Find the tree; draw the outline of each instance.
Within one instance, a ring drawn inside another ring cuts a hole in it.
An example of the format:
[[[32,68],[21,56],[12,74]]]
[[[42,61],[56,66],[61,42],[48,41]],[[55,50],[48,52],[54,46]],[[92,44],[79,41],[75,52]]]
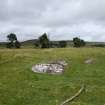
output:
[[[48,38],[46,33],[43,34],[43,35],[39,37],[39,43],[41,48],[49,48],[49,44],[50,42]]]
[[[84,40],[81,40],[81,46],[85,46],[86,44]]]
[[[14,44],[13,46],[13,43],[10,42],[6,44],[6,47],[9,48],[13,48]]]
[[[85,41],[80,39],[81,38],[76,37],[74,38],[73,39],[74,47],[78,47],[85,46],[86,42],[85,44]]]
[[[8,40],[12,43],[17,40],[16,34],[12,33],[7,36]]]
[[[76,38],[73,38],[74,47],[80,47],[80,39],[78,37],[74,37]]]
[[[35,48],[39,48],[40,46],[39,40],[36,40],[34,44],[35,46]]]
[[[20,48],[21,46],[20,42],[17,40],[16,39],[15,46],[16,48]]]
[[[65,41],[60,41],[59,43],[59,47],[63,48],[67,46],[67,42]]]
[[[20,48],[21,44],[20,43],[17,39],[17,38],[16,34],[12,33],[11,32],[8,36],[7,34],[7,38],[9,42],[7,44],[7,48]]]

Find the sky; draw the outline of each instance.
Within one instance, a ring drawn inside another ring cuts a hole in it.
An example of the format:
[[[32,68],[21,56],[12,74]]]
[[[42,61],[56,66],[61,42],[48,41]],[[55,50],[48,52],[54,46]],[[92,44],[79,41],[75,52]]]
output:
[[[51,40],[71,40],[75,37],[79,37],[87,41],[101,41],[105,42],[105,0],[0,0],[0,41],[7,41],[7,40],[6,36],[11,33],[15,33],[16,34],[19,41],[22,41],[31,39],[35,39],[42,35],[42,34],[46,32]]]

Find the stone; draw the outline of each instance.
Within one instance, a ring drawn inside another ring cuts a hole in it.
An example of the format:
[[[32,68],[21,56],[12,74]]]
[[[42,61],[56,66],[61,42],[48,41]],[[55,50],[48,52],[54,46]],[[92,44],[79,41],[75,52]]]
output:
[[[64,71],[65,66],[67,66],[67,63],[64,61],[56,61],[51,63],[45,64],[37,64],[32,67],[32,71],[35,72],[39,73],[43,73],[56,74],[62,74]]]
[[[93,63],[93,59],[87,59],[87,61],[86,59],[84,63],[87,64],[92,64]]]

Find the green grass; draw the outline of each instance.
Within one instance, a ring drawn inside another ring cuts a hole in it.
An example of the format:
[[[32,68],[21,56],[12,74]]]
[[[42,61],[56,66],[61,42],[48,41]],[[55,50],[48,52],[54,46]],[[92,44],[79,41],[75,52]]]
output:
[[[1,49],[0,52],[0,105],[60,105],[61,102],[75,94],[81,87],[82,83],[86,85],[86,89],[84,93],[83,93],[71,103],[65,104],[68,105],[105,105],[105,49],[103,48],[67,48],[65,49],[46,49],[42,50],[38,49],[16,49],[18,50],[12,49]],[[52,60],[56,60],[57,59],[63,59],[67,61],[68,62],[68,66],[65,71],[63,75],[57,75],[41,74],[33,73],[31,70],[32,65],[39,63],[48,62]],[[94,59],[94,63],[89,65],[85,64],[84,65],[84,60],[88,58],[92,58]]]

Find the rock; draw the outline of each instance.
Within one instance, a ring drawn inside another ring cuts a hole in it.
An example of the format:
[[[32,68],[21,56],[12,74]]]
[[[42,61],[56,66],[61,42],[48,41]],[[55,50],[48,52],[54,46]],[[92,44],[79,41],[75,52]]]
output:
[[[64,69],[67,64],[65,61],[56,61],[56,62],[45,64],[37,64],[32,67],[32,71],[35,72],[39,73],[43,73],[56,74],[62,74],[64,71]]]
[[[86,59],[84,63],[87,64],[92,64],[93,63],[93,59],[87,59],[87,61]]]

